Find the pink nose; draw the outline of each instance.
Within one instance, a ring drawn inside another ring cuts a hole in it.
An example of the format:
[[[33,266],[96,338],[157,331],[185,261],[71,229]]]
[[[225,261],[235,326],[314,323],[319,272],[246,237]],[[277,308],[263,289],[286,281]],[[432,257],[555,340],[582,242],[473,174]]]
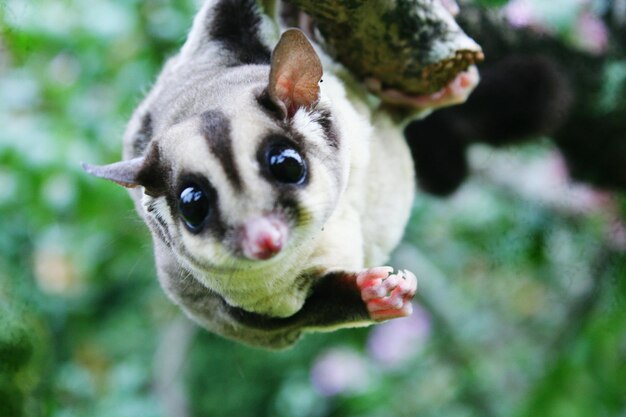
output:
[[[243,227],[241,238],[241,248],[245,257],[252,260],[266,260],[271,258],[280,252],[286,242],[288,231],[288,227],[284,221],[274,216],[252,218]]]

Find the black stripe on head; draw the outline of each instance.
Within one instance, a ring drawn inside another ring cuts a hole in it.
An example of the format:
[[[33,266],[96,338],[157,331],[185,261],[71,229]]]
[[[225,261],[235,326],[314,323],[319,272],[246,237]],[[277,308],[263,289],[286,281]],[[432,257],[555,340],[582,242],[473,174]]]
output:
[[[213,39],[222,43],[226,49],[233,53],[240,64],[270,64],[270,51],[261,41],[259,35],[261,20],[255,0],[222,0],[215,6],[211,20],[207,22],[209,35]]]
[[[152,139],[153,135],[153,122],[152,117],[150,113],[146,113],[142,119],[140,128],[135,135],[133,139],[133,156],[136,157],[143,155],[148,146]]]
[[[211,151],[217,158],[221,164],[225,173],[227,179],[236,191],[242,191],[242,181],[235,163],[235,158],[232,147],[232,143],[230,123],[227,117],[222,113],[218,111],[208,111],[201,114],[201,132],[205,138]]]
[[[279,106],[276,102],[270,95],[269,91],[266,88],[257,98],[257,102],[260,107],[273,119],[279,122],[284,122],[287,117],[286,109]]]
[[[339,136],[333,122],[333,117],[331,112],[327,110],[322,110],[317,113],[318,117],[317,121],[323,129],[325,138],[329,146],[333,148],[338,149],[340,144]]]

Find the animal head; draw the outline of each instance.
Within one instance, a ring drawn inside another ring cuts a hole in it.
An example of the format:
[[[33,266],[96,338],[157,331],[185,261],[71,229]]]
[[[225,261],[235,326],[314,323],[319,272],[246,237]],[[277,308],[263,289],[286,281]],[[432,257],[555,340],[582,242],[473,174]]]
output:
[[[87,172],[130,188],[142,187],[143,214],[154,235],[168,245],[189,269],[201,272],[245,267],[252,269],[295,256],[313,245],[311,241],[334,211],[346,183],[348,161],[331,106],[320,90],[322,71],[320,60],[302,32],[294,29],[285,32],[272,53],[270,65],[224,66],[207,80],[197,84],[190,83],[169,107],[185,107],[184,116],[156,130],[155,135],[142,156],[104,166],[84,165]]]

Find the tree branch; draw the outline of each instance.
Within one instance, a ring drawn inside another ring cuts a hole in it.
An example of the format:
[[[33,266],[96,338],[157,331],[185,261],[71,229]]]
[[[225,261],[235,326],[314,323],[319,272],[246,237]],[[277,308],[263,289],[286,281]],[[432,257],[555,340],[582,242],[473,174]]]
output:
[[[330,53],[356,76],[362,79],[372,78],[381,81],[383,89],[396,89],[410,95],[429,94],[440,90],[458,75],[483,58],[481,47],[463,32],[447,9],[438,0],[380,0],[360,1],[338,0],[286,0],[312,17],[324,39],[325,46]]]

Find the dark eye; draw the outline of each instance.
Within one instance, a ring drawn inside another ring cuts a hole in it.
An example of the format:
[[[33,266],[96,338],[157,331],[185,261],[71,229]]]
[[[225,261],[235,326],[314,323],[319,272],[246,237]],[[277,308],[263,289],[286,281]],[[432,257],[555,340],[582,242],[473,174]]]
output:
[[[303,158],[298,151],[289,147],[282,146],[272,148],[268,155],[268,162],[270,172],[275,179],[281,182],[291,184],[301,184],[304,180],[306,176],[306,166]]]
[[[186,225],[192,232],[199,232],[210,213],[210,206],[208,197],[205,191],[196,184],[190,184],[184,188],[179,197],[179,210]]]

